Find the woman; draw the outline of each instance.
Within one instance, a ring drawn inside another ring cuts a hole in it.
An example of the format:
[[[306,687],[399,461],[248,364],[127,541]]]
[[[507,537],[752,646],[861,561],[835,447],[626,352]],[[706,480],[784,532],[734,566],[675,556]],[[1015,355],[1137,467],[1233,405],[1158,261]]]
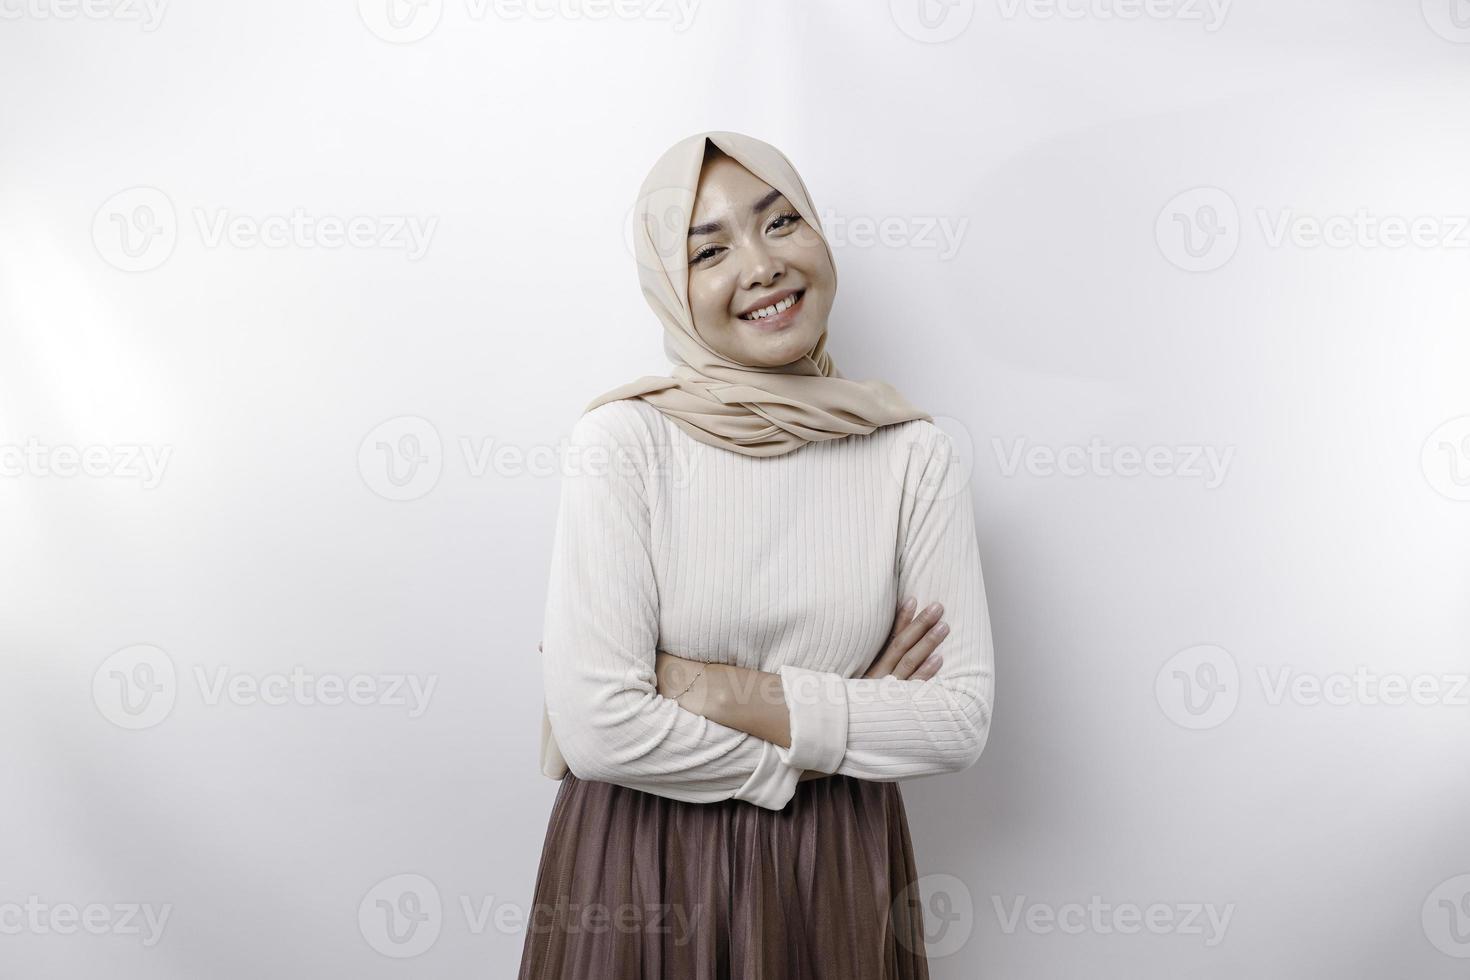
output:
[[[645,181],[635,213],[634,240],[644,294],[662,322],[673,375],[644,377],[594,399],[573,428],[559,511],[542,648],[546,693],[542,770],[564,780],[550,816],[519,980],[782,978],[868,980],[928,977],[917,874],[898,781],[972,766],[986,743],[994,694],[991,637],[969,494],[950,438],[888,384],[843,379],[824,348],[837,279],[832,257],[805,186],[785,156],[768,144],[734,133],[712,131],[681,140],[663,156]]]

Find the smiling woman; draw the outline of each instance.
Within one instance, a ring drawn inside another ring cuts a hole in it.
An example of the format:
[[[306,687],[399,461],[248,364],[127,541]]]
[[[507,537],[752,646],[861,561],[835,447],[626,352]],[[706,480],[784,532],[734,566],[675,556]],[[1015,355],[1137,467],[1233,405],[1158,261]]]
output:
[[[572,428],[571,445],[607,463],[564,475],[544,624],[543,773],[563,781],[549,819],[519,980],[762,977],[768,980],[913,980],[928,977],[915,861],[899,781],[968,769],[987,741],[993,696],[991,635],[970,501],[956,447],[932,419],[883,381],[843,379],[825,348],[838,275],[806,189],[786,157],[768,144],[734,133],[708,133],[682,141],[664,155],[644,183],[634,229],[643,293],[663,323],[673,373],[641,378],[596,398]]]

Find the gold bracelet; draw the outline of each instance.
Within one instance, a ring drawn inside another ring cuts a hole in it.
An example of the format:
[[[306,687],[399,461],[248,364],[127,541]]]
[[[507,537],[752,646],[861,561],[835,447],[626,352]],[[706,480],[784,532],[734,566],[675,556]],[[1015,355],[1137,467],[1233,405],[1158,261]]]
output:
[[[689,685],[682,691],[672,697],[676,701],[690,690],[697,681],[703,674],[705,667],[701,667],[700,670],[691,681]]]

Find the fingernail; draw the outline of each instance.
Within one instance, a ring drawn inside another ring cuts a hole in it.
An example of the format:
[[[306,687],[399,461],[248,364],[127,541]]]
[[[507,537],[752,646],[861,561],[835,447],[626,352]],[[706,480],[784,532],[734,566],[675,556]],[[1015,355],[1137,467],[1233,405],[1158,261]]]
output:
[[[926,610],[926,613],[933,615],[937,615],[942,611],[942,607],[940,603],[936,602],[930,605]]]
[[[949,625],[946,623],[939,623],[934,629],[934,634],[937,636],[947,635],[949,631]]]
[[[911,596],[904,600],[901,607],[904,612],[912,612],[912,611],[916,604],[916,599]]]

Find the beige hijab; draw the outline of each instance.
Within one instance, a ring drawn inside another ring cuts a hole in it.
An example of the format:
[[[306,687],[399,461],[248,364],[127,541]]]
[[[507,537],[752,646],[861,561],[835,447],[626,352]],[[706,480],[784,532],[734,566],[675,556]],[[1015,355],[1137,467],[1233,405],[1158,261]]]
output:
[[[831,251],[803,181],[784,153],[765,142],[734,132],[705,132],[686,138],[663,154],[645,180],[633,212],[632,235],[643,293],[665,327],[664,349],[674,365],[672,376],[646,376],[607,392],[588,404],[583,413],[612,400],[641,397],[699,441],[753,457],[782,455],[812,442],[870,433],[880,426],[932,416],[910,405],[896,389],[881,380],[852,381],[841,376],[826,349],[825,329],[812,350],[795,362],[777,367],[746,366],[730,359],[707,344],[696,332],[688,298],[687,234],[708,141],[784,196],[821,238],[830,260]]]

